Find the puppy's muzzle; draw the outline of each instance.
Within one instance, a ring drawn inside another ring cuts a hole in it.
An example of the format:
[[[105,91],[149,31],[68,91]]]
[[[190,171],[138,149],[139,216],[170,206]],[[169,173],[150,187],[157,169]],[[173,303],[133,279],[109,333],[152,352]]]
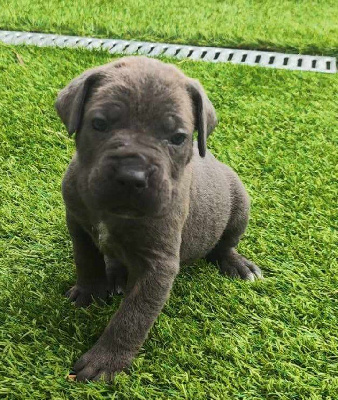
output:
[[[130,168],[125,168],[125,167],[119,169],[116,175],[116,179],[117,183],[121,186],[125,186],[132,189],[143,189],[147,187],[148,185],[148,176],[147,171]]]
[[[154,165],[149,165],[145,157],[140,154],[132,156],[124,157],[117,157],[111,156],[110,161],[113,172],[113,178],[120,190],[139,190],[146,189],[148,186],[149,178],[153,173],[156,168]]]
[[[88,187],[90,196],[91,206],[97,208],[106,210],[119,215],[129,216],[150,215],[157,215],[163,211],[171,201],[171,188],[169,179],[166,179],[163,166],[150,154],[145,154],[140,151],[121,152],[109,150],[103,155],[98,163],[94,165],[88,177]]]

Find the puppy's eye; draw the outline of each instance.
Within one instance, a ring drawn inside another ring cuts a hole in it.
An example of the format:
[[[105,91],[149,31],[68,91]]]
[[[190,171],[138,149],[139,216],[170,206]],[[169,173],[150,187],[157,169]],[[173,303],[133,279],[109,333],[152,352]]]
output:
[[[92,127],[96,130],[101,131],[105,131],[107,128],[107,121],[105,119],[96,117],[97,118],[93,118],[92,123]]]
[[[187,137],[187,135],[183,133],[178,133],[174,135],[170,138],[170,143],[174,145],[178,146],[184,143]]]

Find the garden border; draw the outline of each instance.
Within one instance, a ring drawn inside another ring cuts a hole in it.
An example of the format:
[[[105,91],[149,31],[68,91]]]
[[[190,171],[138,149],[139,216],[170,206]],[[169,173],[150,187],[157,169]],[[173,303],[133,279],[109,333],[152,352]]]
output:
[[[0,41],[11,45],[28,44],[45,47],[53,46],[74,48],[79,47],[90,49],[99,49],[106,50],[112,54],[122,54],[126,55],[137,54],[147,55],[152,57],[161,56],[212,62],[229,62],[231,63],[291,70],[308,71],[326,73],[337,73],[335,57],[292,54],[252,50],[237,49],[213,47],[205,47],[174,44],[145,42],[141,41],[113,39],[103,39],[86,37],[16,31],[8,31],[0,30]]]

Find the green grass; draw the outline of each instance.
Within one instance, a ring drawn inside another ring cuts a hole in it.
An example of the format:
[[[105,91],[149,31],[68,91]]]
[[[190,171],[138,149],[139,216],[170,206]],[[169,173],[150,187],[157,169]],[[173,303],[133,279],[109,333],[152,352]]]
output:
[[[334,0],[265,0],[261,1],[243,0],[220,1],[214,0],[197,0],[193,1],[181,0],[80,0],[76,1],[66,0],[0,0],[0,29],[25,30],[57,33],[144,40],[218,46],[275,50],[313,54],[338,55],[338,2]]]
[[[62,295],[75,279],[70,240],[66,230],[64,210],[60,192],[61,177],[75,148],[53,109],[56,92],[76,75],[90,67],[110,60],[109,54],[79,50],[0,46],[0,85],[2,89],[0,100],[0,216],[0,263],[0,397],[10,399],[239,399],[278,399],[335,400],[338,388],[337,265],[335,247],[337,157],[337,105],[338,76],[264,69],[226,64],[210,64],[187,61],[175,62],[189,75],[201,80],[217,110],[220,122],[208,145],[218,158],[237,170],[252,197],[252,211],[249,229],[240,246],[242,252],[263,268],[266,280],[252,284],[228,279],[219,275],[216,268],[201,261],[184,267],[175,283],[171,298],[154,326],[129,375],[121,373],[112,386],[101,383],[79,384],[67,382],[65,376],[75,360],[95,342],[121,299],[115,298],[110,306],[75,309]]]

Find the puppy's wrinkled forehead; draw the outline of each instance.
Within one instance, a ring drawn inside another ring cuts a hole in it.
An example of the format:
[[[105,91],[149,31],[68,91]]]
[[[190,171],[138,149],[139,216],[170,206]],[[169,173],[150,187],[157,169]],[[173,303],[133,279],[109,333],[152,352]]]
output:
[[[173,66],[162,63],[156,60],[140,57],[131,57],[111,64],[101,75],[100,79],[93,89],[87,105],[87,110],[98,109],[108,114],[117,110],[128,114],[128,120],[132,123],[138,123],[149,127],[153,122],[162,123],[168,129],[175,129],[177,124],[192,132],[194,126],[192,102],[186,87],[188,78]]]

